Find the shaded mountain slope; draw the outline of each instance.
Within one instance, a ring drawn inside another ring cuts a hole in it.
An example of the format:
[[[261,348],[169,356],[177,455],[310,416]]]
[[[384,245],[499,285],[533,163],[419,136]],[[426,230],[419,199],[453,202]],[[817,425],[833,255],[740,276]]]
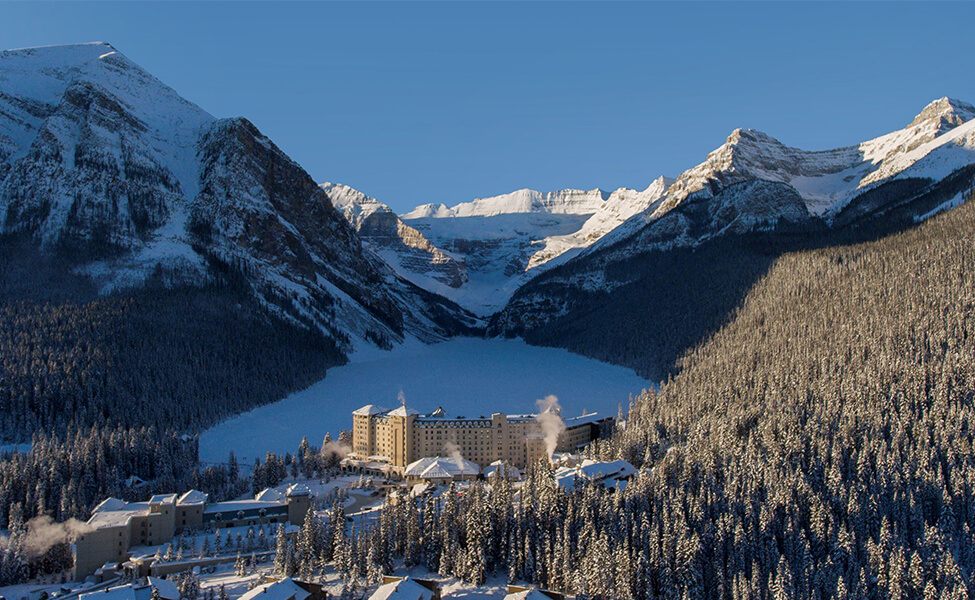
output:
[[[975,413],[975,204],[970,202],[921,224],[875,240],[784,253],[774,260],[715,334],[681,358],[679,372],[656,392],[650,392],[633,402],[626,427],[603,452],[623,457],[645,467],[645,480],[626,489],[635,513],[643,516],[639,552],[648,557],[652,594],[709,598],[966,598],[974,591],[975,469],[971,459]],[[689,564],[694,577],[680,577]]]

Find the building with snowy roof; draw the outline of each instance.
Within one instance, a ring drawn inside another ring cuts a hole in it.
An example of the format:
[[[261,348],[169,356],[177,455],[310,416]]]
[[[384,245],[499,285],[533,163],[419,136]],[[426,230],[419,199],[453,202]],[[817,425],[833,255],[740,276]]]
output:
[[[260,585],[252,589],[240,596],[239,600],[307,600],[312,596],[311,592],[305,589],[289,577],[283,579]]]
[[[207,527],[220,528],[251,525],[281,523],[300,525],[311,504],[311,494],[308,488],[300,484],[291,486],[284,493],[266,494],[267,500],[259,499],[209,503],[207,494],[193,489],[183,494],[154,495],[148,501],[127,503],[115,498],[107,498],[96,506],[84,532],[74,539],[75,578],[83,578],[94,573],[106,563],[124,563],[129,557],[130,548],[141,546],[155,546],[171,541],[174,536],[187,529]]]
[[[498,460],[493,462],[482,470],[483,476],[487,479],[494,477],[507,477],[511,479],[520,479],[521,473],[519,469],[502,460]]]
[[[415,482],[445,483],[452,481],[474,480],[482,471],[477,464],[458,457],[428,457],[416,461],[407,466],[404,472],[404,476],[408,481]]]
[[[596,461],[587,458],[579,465],[575,467],[561,467],[555,471],[555,479],[559,486],[571,491],[579,480],[584,480],[611,488],[622,489],[633,476],[637,473],[637,469],[630,463],[624,460],[604,461]]]
[[[383,583],[369,598],[369,600],[440,600],[439,584],[435,581],[416,579],[409,577],[399,577],[385,576]]]
[[[560,593],[548,590],[544,590],[536,587],[526,587],[509,585],[507,594],[503,600],[565,600],[565,595]]]
[[[347,470],[389,476],[404,476],[407,466],[422,458],[446,456],[459,452],[463,458],[484,468],[499,460],[520,469],[547,455],[548,445],[537,415],[509,415],[499,413],[473,418],[462,416],[450,417],[442,407],[428,414],[422,414],[404,404],[392,411],[370,404],[353,412],[352,453],[341,463]],[[573,451],[588,444],[606,431],[615,419],[593,413],[563,420],[564,428],[558,437],[556,450]]]
[[[143,583],[128,583],[121,585],[113,586],[99,590],[80,594],[79,600],[150,600],[153,588],[157,589],[160,600],[180,600],[180,596],[175,582],[152,577],[148,577]]]

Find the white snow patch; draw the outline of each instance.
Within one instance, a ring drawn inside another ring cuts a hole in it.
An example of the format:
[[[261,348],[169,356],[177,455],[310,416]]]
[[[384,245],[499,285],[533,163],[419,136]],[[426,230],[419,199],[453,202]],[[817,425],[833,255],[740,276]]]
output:
[[[965,202],[965,194],[959,192],[958,194],[929,212],[914,218],[914,222],[921,222],[941,212],[955,208],[961,205]]]

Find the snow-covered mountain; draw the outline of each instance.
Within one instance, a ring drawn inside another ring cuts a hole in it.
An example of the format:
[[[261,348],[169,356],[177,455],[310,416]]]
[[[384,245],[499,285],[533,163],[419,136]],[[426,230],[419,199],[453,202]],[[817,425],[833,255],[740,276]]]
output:
[[[884,181],[894,178],[923,177],[938,180],[955,170],[972,162],[972,146],[968,139],[975,108],[968,103],[943,97],[927,105],[907,127],[854,146],[822,151],[807,151],[787,146],[767,134],[749,129],[737,129],[730,134],[725,143],[709,154],[704,162],[682,173],[652,210],[645,210],[593,246],[591,252],[617,243],[657,220],[689,199],[699,201],[713,197],[730,186],[747,181],[760,180],[786,184],[801,197],[810,215],[830,219],[841,210],[856,196]]]
[[[577,308],[569,298],[583,298],[585,294],[613,292],[648,277],[644,270],[634,267],[649,253],[696,247],[718,238],[755,232],[779,232],[805,235],[811,245],[820,234],[866,221],[883,221],[882,228],[916,221],[958,204],[975,185],[975,106],[943,97],[929,104],[904,128],[851,147],[812,152],[789,147],[768,135],[754,130],[736,129],[704,162],[682,173],[657,199],[554,270],[523,285],[506,308],[493,319],[491,332],[509,335],[529,331],[588,307],[588,297]]]
[[[524,189],[507,194],[461,203],[451,207],[440,204],[426,204],[398,217],[385,205],[347,186],[332,184],[323,185],[337,207],[359,231],[361,237],[401,274],[420,286],[449,298],[477,314],[487,316],[500,309],[515,291],[533,276],[568,259],[596,241],[630,217],[645,210],[660,199],[673,180],[660,177],[643,191],[621,188],[609,194],[599,189],[544,192]]]
[[[305,171],[244,118],[218,119],[198,108],[104,42],[6,51],[0,54],[0,233],[28,236],[44,248],[68,252],[80,270],[93,276],[103,291],[143,285],[149,279],[203,286],[231,273],[245,281],[261,304],[291,320],[322,329],[347,352],[365,343],[388,345],[412,336],[429,341],[449,336],[472,321],[462,310],[398,277],[395,271],[364,248],[358,236]]]
[[[435,246],[418,231],[407,225],[386,205],[346,185],[331,183],[325,183],[320,186],[330,198],[335,208],[341,212],[357,232],[365,245],[375,252],[401,275],[425,288],[445,286],[456,289],[468,281],[465,264]]]
[[[384,208],[390,233],[394,222],[410,227],[465,269],[467,280],[455,286],[457,279],[430,278],[427,266],[397,270],[417,284],[453,300],[484,317],[501,309],[516,292],[536,276],[562,264],[599,253],[615,245],[628,244],[632,248],[621,250],[618,259],[627,258],[635,247],[641,251],[698,245],[717,236],[832,219],[857,197],[883,183],[899,178],[920,177],[940,180],[960,166],[971,163],[971,144],[967,142],[975,107],[960,101],[942,97],[925,107],[907,127],[854,146],[822,151],[807,151],[787,146],[768,135],[751,129],[737,129],[700,164],[682,173],[676,180],[658,176],[644,191],[621,188],[609,194],[599,189],[545,192],[523,189],[511,193],[448,206],[441,204],[424,204],[396,219]],[[363,208],[343,211],[354,222],[356,211],[375,212],[376,201],[365,197]],[[404,257],[388,251],[382,256],[396,266]],[[588,287],[599,287],[600,278],[588,275],[583,279]],[[353,191],[347,204],[356,204]]]

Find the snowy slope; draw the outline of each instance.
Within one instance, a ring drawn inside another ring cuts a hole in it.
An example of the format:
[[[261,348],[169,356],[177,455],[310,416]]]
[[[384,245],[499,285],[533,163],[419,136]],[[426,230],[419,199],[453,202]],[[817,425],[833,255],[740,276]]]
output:
[[[588,252],[594,252],[632,236],[686,201],[711,198],[730,186],[748,181],[763,180],[788,185],[797,192],[805,204],[810,215],[829,219],[857,195],[881,182],[897,177],[915,176],[938,179],[972,162],[968,137],[975,111],[972,105],[945,97],[934,101],[924,108],[907,127],[854,146],[822,151],[807,151],[787,146],[767,134],[749,129],[737,129],[730,134],[724,144],[710,153],[704,162],[682,173],[659,201],[649,209],[635,216],[593,245]]]
[[[77,260],[77,269],[93,276],[104,291],[142,285],[151,278],[173,284],[205,285],[234,272],[248,283],[256,299],[272,311],[302,324],[319,327],[348,351],[365,344],[391,345],[412,337],[434,341],[464,330],[471,316],[398,277],[392,268],[362,247],[360,239],[308,175],[245,119],[217,119],[189,102],[107,44],[97,43],[0,52],[0,233],[28,235],[44,248],[68,250]]]
[[[643,191],[621,188],[609,194],[601,190],[563,190],[555,192],[541,192],[525,189],[498,196],[483,198],[449,207],[441,204],[423,205],[402,216],[402,221],[423,235],[440,249],[464,263],[468,280],[461,285],[452,287],[411,278],[416,283],[451,299],[477,314],[486,316],[501,308],[518,288],[541,271],[567,260],[633,215],[645,210],[660,198],[672,180],[660,178]]]

